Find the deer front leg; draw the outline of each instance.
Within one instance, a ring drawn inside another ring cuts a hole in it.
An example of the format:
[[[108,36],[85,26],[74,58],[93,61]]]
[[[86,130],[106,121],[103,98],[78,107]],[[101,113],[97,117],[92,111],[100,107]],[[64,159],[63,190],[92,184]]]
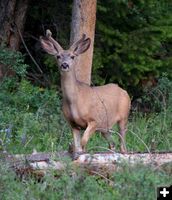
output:
[[[69,147],[69,151],[72,155],[72,159],[75,160],[77,159],[79,155],[81,155],[83,151],[82,150],[81,143],[81,139],[80,130],[76,128],[72,127],[73,137],[73,142]]]
[[[76,128],[72,128],[73,133],[74,145],[74,150],[73,148],[75,154],[76,153],[82,152],[81,141],[81,139],[80,130]]]
[[[83,135],[81,141],[82,150],[85,151],[86,149],[86,145],[88,141],[91,136],[96,130],[96,122],[89,122],[87,127],[86,130],[85,130]]]

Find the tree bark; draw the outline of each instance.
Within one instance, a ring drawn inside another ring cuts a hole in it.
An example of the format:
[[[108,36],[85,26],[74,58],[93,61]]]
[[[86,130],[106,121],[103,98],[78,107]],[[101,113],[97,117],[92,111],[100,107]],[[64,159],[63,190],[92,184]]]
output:
[[[15,51],[19,50],[20,43],[21,41],[20,34],[22,34],[23,33],[26,16],[27,8],[28,8],[29,0],[0,0],[0,25],[1,23],[0,30],[0,46],[4,46],[12,50],[16,50]],[[1,62],[0,64],[0,78],[1,80],[8,70],[9,72],[8,68],[6,71],[6,66],[4,66]],[[11,71],[6,75],[11,75],[14,73]]]
[[[76,75],[78,80],[82,82],[84,82],[90,85],[91,81],[91,72],[93,55],[93,51],[94,39],[95,32],[96,12],[96,6],[97,0],[74,0],[73,2],[72,17],[71,29],[70,44],[72,44],[76,41],[80,39],[83,33],[84,33],[89,37],[91,38],[91,45],[89,49],[82,55],[76,58],[75,63]]]

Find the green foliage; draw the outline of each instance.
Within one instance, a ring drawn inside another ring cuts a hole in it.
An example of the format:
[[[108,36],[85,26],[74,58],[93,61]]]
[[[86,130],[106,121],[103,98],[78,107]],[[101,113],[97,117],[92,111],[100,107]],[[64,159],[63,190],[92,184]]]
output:
[[[165,111],[167,110],[171,112],[171,106],[169,105],[172,105],[172,81],[171,81],[166,77],[168,76],[164,76],[160,78],[159,77],[158,83],[155,87],[149,88],[144,88],[142,99],[142,101],[141,103],[148,107],[147,108],[153,112],[154,111],[156,112]]]
[[[19,52],[13,51],[3,47],[0,47],[0,64],[2,64],[6,66],[4,67],[8,70],[13,70],[15,71],[17,75],[24,77],[26,73],[26,68],[27,70],[28,65],[25,64],[24,61],[23,55]]]
[[[172,61],[172,52],[171,48],[172,40],[172,15],[171,13],[172,5],[170,1],[143,0],[141,1],[133,0],[135,1],[122,0],[114,1],[116,0],[111,0],[107,2],[99,0],[98,5],[96,34],[95,51],[93,67],[94,81],[97,84],[104,84],[104,82],[117,82],[130,90],[131,91],[132,87],[138,87],[140,80],[146,78],[148,74],[152,74],[155,77],[159,77],[165,71],[171,79]]]
[[[134,167],[128,166],[124,164],[123,169],[121,172],[115,173],[113,177],[115,181],[113,189],[119,192],[118,193],[117,199],[122,199],[120,198],[129,199],[138,199],[142,200],[147,199],[153,200],[151,199],[156,199],[156,186],[171,183],[170,177],[164,173],[159,172],[152,169],[148,167],[144,167],[140,164],[137,165],[139,166]]]
[[[21,152],[31,152],[35,148],[38,150],[46,151],[44,150],[50,151],[54,150],[58,148],[67,147],[71,134],[68,135],[69,131],[66,125],[61,112],[61,106],[60,95],[53,90],[49,90],[31,85],[29,82],[23,79],[20,83],[13,80],[13,84],[9,83],[9,78],[3,81],[0,87],[0,131],[1,147],[9,151],[16,152],[20,151]],[[13,86],[13,90],[11,90],[11,85]],[[18,148],[15,148],[17,144]]]

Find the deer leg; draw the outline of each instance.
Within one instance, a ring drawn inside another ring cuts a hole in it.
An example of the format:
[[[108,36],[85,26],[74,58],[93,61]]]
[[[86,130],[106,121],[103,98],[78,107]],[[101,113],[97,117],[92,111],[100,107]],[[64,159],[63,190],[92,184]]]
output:
[[[72,128],[73,133],[74,145],[74,152],[82,152],[81,141],[81,139],[80,130],[76,128]]]
[[[95,122],[92,122],[88,123],[88,125],[83,135],[81,140],[81,144],[83,151],[85,151],[86,145],[88,141],[91,136],[96,130],[96,123]]]
[[[72,153],[72,159],[75,160],[77,159],[80,154],[82,154],[83,150],[82,152],[81,141],[81,137],[80,130],[76,128],[72,128],[73,133],[73,137],[74,143],[69,147],[70,151],[68,152]]]
[[[109,149],[113,151],[115,151],[115,144],[113,140],[112,134],[108,131],[106,132],[102,132],[103,137],[106,139],[109,145]]]
[[[120,149],[121,153],[126,153],[127,151],[125,141],[125,137],[127,129],[126,126],[127,124],[127,120],[124,119],[124,120],[119,121],[120,136]]]

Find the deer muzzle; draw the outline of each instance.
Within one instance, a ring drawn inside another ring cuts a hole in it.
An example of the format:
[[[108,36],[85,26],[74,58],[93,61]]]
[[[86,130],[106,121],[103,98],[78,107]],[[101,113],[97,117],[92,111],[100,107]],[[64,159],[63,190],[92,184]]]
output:
[[[65,71],[67,71],[69,69],[69,65],[66,63],[62,63],[61,65],[61,69]]]

